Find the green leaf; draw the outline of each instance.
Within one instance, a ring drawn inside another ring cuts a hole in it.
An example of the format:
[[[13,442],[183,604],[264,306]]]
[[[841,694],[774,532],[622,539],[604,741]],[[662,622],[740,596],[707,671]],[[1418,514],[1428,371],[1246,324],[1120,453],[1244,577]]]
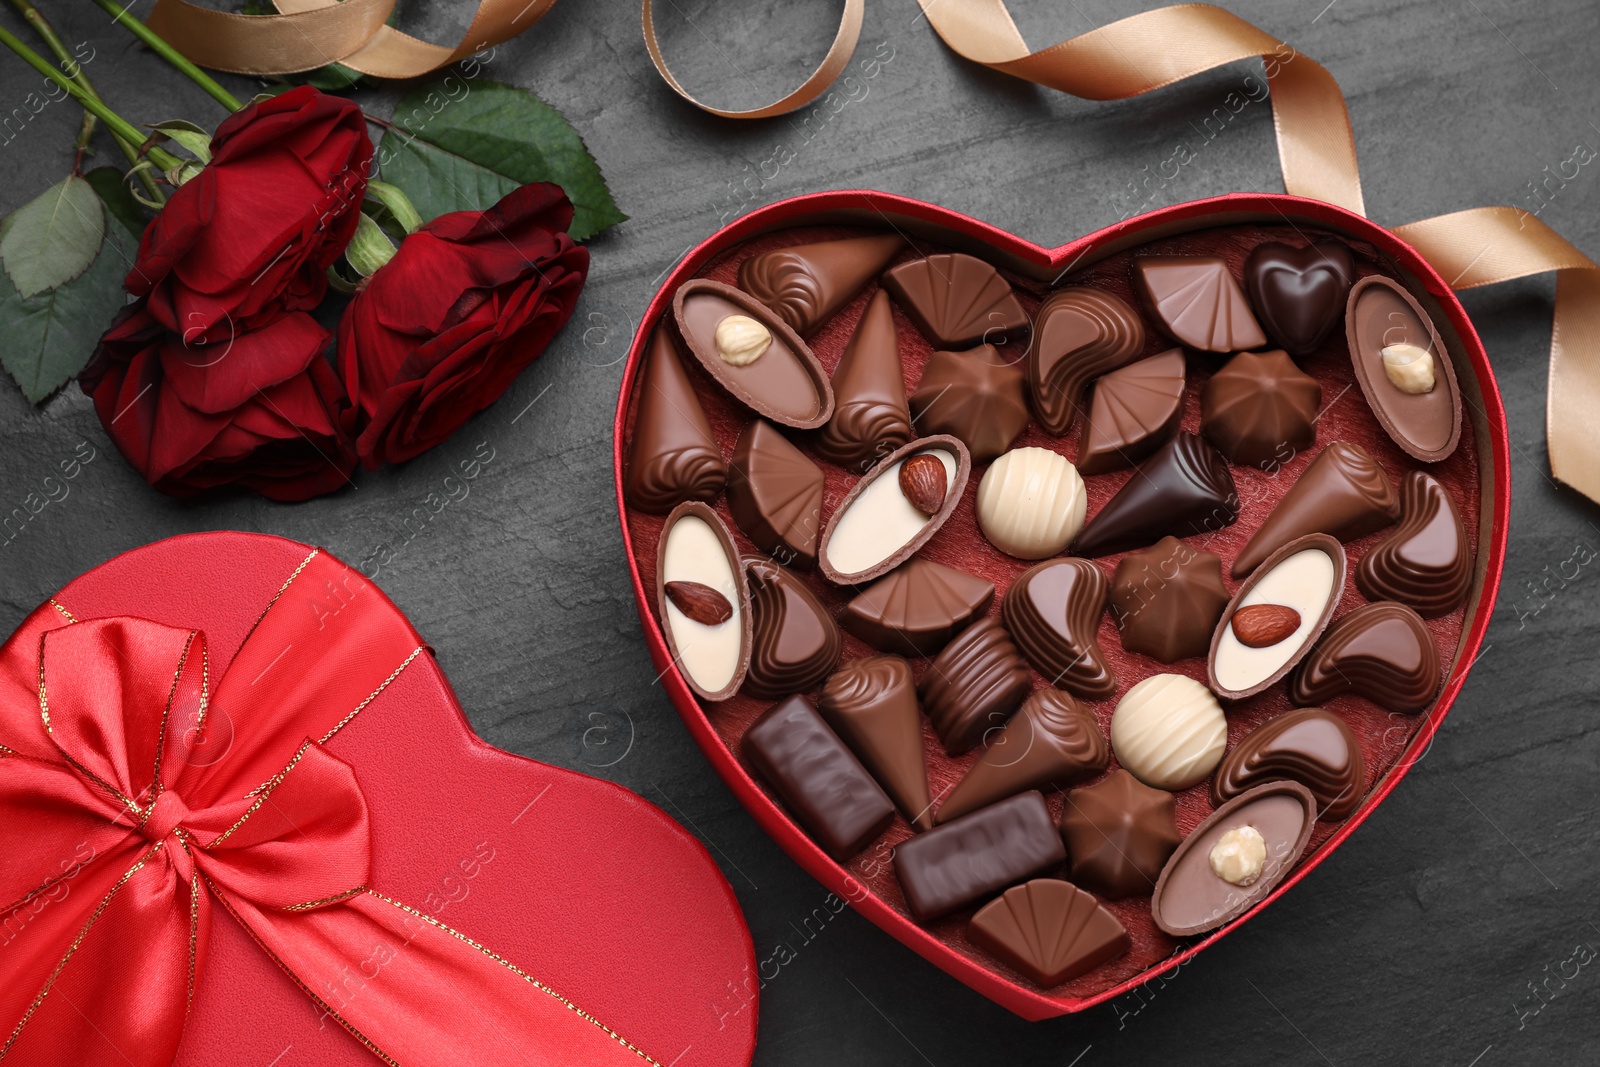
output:
[[[337,91],[351,88],[361,83],[366,76],[362,73],[338,63],[332,63],[308,72],[286,76],[292,81],[298,84],[306,84],[325,91]]]
[[[60,286],[82,274],[94,260],[103,243],[105,231],[104,211],[95,190],[81,177],[69,176],[14,212],[0,227],[0,262],[16,290],[24,297],[31,297]]]
[[[129,186],[127,177],[114,167],[106,166],[89,171],[84,177],[100,197],[111,217],[121,224],[136,242],[141,238],[147,221]]]
[[[467,87],[465,95],[440,83],[415,90],[402,99],[380,145],[379,156],[383,179],[403,189],[426,220],[456,210],[483,210],[520,185],[541,181],[555,182],[565,190],[576,211],[570,233],[582,241],[627,218],[615,205],[598,167],[575,129],[553,108],[521,88],[492,82],[452,80]]]

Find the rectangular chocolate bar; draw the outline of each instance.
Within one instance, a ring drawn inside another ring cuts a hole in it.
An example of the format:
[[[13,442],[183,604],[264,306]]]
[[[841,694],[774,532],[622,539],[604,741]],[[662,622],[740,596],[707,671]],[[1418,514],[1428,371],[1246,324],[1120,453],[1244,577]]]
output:
[[[796,695],[772,707],[750,726],[741,741],[742,753],[829,855],[840,862],[860,851],[891,824],[895,811],[889,798],[845,744],[833,732],[806,697]]]
[[[894,855],[895,870],[913,917],[924,923],[940,918],[1065,860],[1065,850],[1040,792],[1030,791],[989,806],[917,836],[897,846]]]

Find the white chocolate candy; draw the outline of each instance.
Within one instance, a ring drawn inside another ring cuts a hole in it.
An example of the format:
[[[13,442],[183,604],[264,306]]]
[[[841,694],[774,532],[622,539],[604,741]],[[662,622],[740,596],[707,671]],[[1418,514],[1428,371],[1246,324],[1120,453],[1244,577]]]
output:
[[[997,548],[1021,559],[1043,559],[1059,554],[1080,531],[1086,516],[1086,491],[1080,474],[1065,457],[1042,447],[1023,447],[1006,452],[994,461],[982,478],[977,495],[977,517],[983,533]]]
[[[1266,850],[1264,837],[1255,827],[1247,824],[1229,830],[1220,837],[1208,855],[1212,871],[1223,880],[1240,887],[1248,887],[1258,880],[1265,866]]]
[[[1268,679],[1301,649],[1321,619],[1329,599],[1339,593],[1335,588],[1336,566],[1332,557],[1321,548],[1307,548],[1287,556],[1261,577],[1239,603],[1240,608],[1261,604],[1286,606],[1295,610],[1300,616],[1299,627],[1284,639],[1266,647],[1252,648],[1241,642],[1232,625],[1225,625],[1218,639],[1212,665],[1213,681],[1225,695],[1244,692]]]
[[[678,665],[707,693],[717,693],[729,684],[739,669],[743,631],[741,599],[732,564],[716,531],[705,520],[693,515],[682,516],[668,531],[662,566],[662,582],[683,581],[697,582],[721,593],[732,607],[732,617],[721,623],[707,626],[688,617],[668,598],[664,606],[678,656]]]
[[[839,517],[824,547],[829,566],[842,575],[860,574],[888,559],[915,538],[934,517],[919,511],[906,497],[900,486],[901,460],[884,469],[867,485]],[[947,486],[954,484],[959,463],[956,454],[945,448],[931,447],[907,456],[929,454],[939,459],[945,469]]]
[[[1381,351],[1382,364],[1387,378],[1401,392],[1412,395],[1424,394],[1432,391],[1435,386],[1434,357],[1428,349],[1407,343],[1385,346]]]
[[[1110,732],[1113,750],[1122,766],[1148,786],[1175,791],[1196,784],[1213,771],[1220,761],[1227,742],[1227,725],[1221,707],[1207,686],[1178,674],[1157,674],[1134,685],[1119,702],[1112,717]]]

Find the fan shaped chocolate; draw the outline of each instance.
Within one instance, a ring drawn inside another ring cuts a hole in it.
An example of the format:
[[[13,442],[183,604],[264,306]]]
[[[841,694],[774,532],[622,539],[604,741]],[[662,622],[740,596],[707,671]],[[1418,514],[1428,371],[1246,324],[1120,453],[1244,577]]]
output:
[[[904,245],[897,233],[806,244],[761,252],[741,262],[738,277],[739,287],[778,313],[802,337],[813,333],[874,277],[883,270]]]
[[[1126,953],[1132,943],[1123,925],[1090,894],[1062,880],[1043,878],[1030,881],[1010,889],[978,911],[969,922],[968,939],[988,951],[1041,986],[1052,987],[1079,976]]]
[[[910,398],[910,409],[917,427],[927,434],[948,434],[965,442],[975,462],[988,462],[1007,450],[1026,428],[1029,416],[1023,388],[1024,374],[1020,366],[1006,361],[996,346],[985,344],[966,352],[934,351],[926,362],[919,384]]]
[[[1113,616],[1119,627],[1124,649],[1147,656],[1164,663],[1207,655],[1215,626],[1230,599],[1222,578],[1220,556],[1167,536],[1146,550],[1128,553],[1117,565],[1110,586],[1110,602]]]
[[[1234,352],[1260,347],[1267,342],[1226,262],[1219,256],[1178,256],[1141,256],[1134,259],[1134,276],[1143,297],[1172,339],[1193,349],[1220,353]]]
[[[1246,735],[1226,754],[1212,781],[1211,798],[1216,807],[1262,783],[1286,779],[1303,785],[1315,796],[1320,819],[1338,821],[1353,813],[1364,795],[1365,762],[1355,735],[1340,717],[1320,707],[1295,709],[1267,721]]]
[[[1110,747],[1094,716],[1067,693],[1055,688],[1035,690],[1000,731],[991,732],[983,754],[940,805],[935,819],[942,823],[1021,792],[1049,785],[1058,785],[1104,770],[1109,763]]]
[[[1028,319],[1008,282],[988,263],[963,253],[934,255],[900,264],[885,273],[880,281],[923,334],[943,349],[964,349],[1018,335],[1028,327]]]
[[[1346,542],[1370,534],[1396,521],[1400,516],[1399,499],[1386,472],[1368,452],[1351,442],[1333,441],[1319,454],[1284,495],[1234,560],[1232,571],[1234,578],[1245,577],[1282,546],[1310,533],[1324,533]]]
[[[851,661],[828,679],[817,705],[821,713],[884,787],[908,822],[922,830],[933,826],[931,800],[923,754],[922,733],[912,673],[906,661],[896,656],[876,656]]]
[[[728,470],[697,397],[665,328],[658,327],[652,337],[650,352],[638,388],[639,398],[623,492],[629,505],[651,513],[665,513],[686,500],[712,501],[723,489]]]
[[[844,629],[878,650],[903,655],[933,656],[960,630],[986,611],[995,593],[995,586],[985,579],[927,560],[913,558],[860,592],[846,606],[839,620]]]
[[[1077,416],[1089,382],[1132,361],[1143,349],[1145,336],[1139,313],[1115,295],[1085,286],[1055,290],[1041,304],[1034,318],[1033,337],[1027,360],[1029,386],[1036,415],[1047,432],[1059,436],[1069,431]]]
[[[1360,559],[1355,578],[1357,586],[1369,600],[1391,600],[1407,605],[1427,619],[1447,614],[1465,602],[1472,587],[1472,555],[1462,521],[1448,490],[1436,479],[1424,471],[1412,471],[1402,481],[1399,494],[1402,518],[1395,532]]]
[[[1343,592],[1347,567],[1346,557],[1340,542],[1326,534],[1311,534],[1283,546],[1240,586],[1216,628],[1210,644],[1208,664],[1209,685],[1221,698],[1239,700],[1259,693],[1286,675],[1307,653],[1328,624]]]
[[[811,690],[823,683],[838,661],[843,641],[835,621],[805,583],[769,558],[748,556],[743,561],[749,586],[752,623],[751,655],[744,683],[745,692],[757,697],[773,699]]]
[[[1438,653],[1425,623],[1413,609],[1391,601],[1365,605],[1336,620],[1296,671],[1290,687],[1290,698],[1298,705],[1318,705],[1344,693],[1352,693],[1397,713],[1412,713],[1426,709],[1440,686],[1441,668]]]
[[[1311,446],[1315,440],[1315,425],[1322,392],[1320,384],[1297,367],[1286,352],[1278,350],[1261,353],[1245,352],[1238,354],[1206,382],[1201,399],[1201,431],[1231,462],[1270,470]]]
[[[768,422],[758,419],[746,425],[736,444],[730,466],[728,505],[734,520],[757,547],[785,565],[808,567],[815,563],[824,485],[823,472]]]
[[[913,436],[904,384],[903,373],[888,296],[881,290],[873,296],[844,351],[831,381],[836,404],[833,415],[818,433],[815,444],[817,452],[831,462],[856,471],[865,471],[885,455],[904,445]]]
[[[821,539],[818,560],[823,575],[837,584],[858,584],[882,575],[910,557],[937,533],[959,503],[970,472],[970,459],[964,445],[954,437],[941,435],[914,440],[886,457],[857,482],[828,521]],[[935,458],[945,470],[945,491],[937,512],[930,514],[920,509],[908,495],[900,474],[902,466],[921,455]]]
[[[1294,356],[1303,358],[1317,351],[1339,325],[1355,274],[1354,258],[1349,248],[1339,241],[1321,239],[1303,247],[1268,241],[1253,249],[1244,266],[1245,283],[1256,317],[1268,336]]]
[[[1071,790],[1065,798],[1059,829],[1068,853],[1072,881],[1109,899],[1151,895],[1163,867],[1182,839],[1176,823],[1176,801],[1171,793],[1142,784],[1127,771],[1119,768],[1095,784]]]
[[[1115,693],[1116,680],[1098,644],[1098,626],[1107,598],[1107,582],[1099,567],[1086,559],[1062,558],[1038,564],[1016,578],[1005,595],[1000,618],[1025,658],[1049,683],[1091,700],[1105,700]]]
[[[1095,557],[1148,546],[1166,535],[1183,536],[1213,532],[1236,522],[1239,512],[1239,496],[1226,462],[1211,445],[1192,433],[1180,432],[1136,468],[1136,472],[1081,530],[1072,549],[1081,556]]]
[[[1186,362],[1182,349],[1174,348],[1107,373],[1095,382],[1091,403],[1080,441],[1076,465],[1081,474],[1097,474],[1130,467],[1149,455],[1176,432],[1181,418],[1186,378]]]
[[[959,756],[976,746],[988,730],[1002,726],[1031,688],[1031,678],[1027,666],[1000,623],[990,616],[971,624],[934,659],[919,688],[923,706],[948,755]]]
[[[1394,441],[1412,457],[1432,464],[1452,455],[1460,440],[1461,398],[1451,357],[1429,316],[1405,288],[1388,278],[1375,274],[1358,282],[1350,292],[1346,317],[1346,334],[1356,379],[1380,424]],[[1429,368],[1427,387],[1392,379],[1386,356],[1398,346],[1407,346],[1406,361],[1419,360]]]
[[[708,700],[721,701],[733,695],[745,677],[750,658],[752,627],[747,581],[729,530],[717,514],[703,502],[689,501],[676,506],[664,522],[658,543],[656,573],[657,609],[669,653],[691,690]],[[720,621],[697,619],[668,593],[668,585],[691,583],[719,595],[730,612]]]

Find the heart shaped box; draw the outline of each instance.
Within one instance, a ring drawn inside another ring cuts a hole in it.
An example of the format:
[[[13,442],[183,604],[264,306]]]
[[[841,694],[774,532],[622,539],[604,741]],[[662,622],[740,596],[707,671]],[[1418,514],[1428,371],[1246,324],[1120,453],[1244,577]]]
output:
[[[1370,220],[1324,202],[1282,194],[1233,194],[1180,204],[1139,215],[1051,250],[959,213],[905,197],[870,191],[840,190],[792,198],[752,211],[690,250],[665,279],[643,317],[625,366],[614,428],[614,456],[619,512],[639,612],[651,655],[677,711],[711,764],[768,834],[821,883],[924,958],[1024,1019],[1037,1020],[1080,1011],[1114,998],[1179,965],[1249,919],[1304,878],[1368,817],[1426,750],[1466,678],[1488,626],[1503,568],[1510,498],[1509,442],[1501,397],[1481,341],[1445,280],[1407,244]],[[1287,225],[1328,231],[1375,249],[1420,300],[1444,336],[1458,370],[1468,423],[1477,443],[1478,487],[1474,585],[1448,672],[1436,701],[1356,813],[1312,849],[1288,878],[1257,905],[1228,924],[1119,981],[1083,995],[1044,991],[986,964],[983,956],[950,930],[933,931],[912,922],[902,902],[889,900],[825,854],[749,773],[672,661],[645,585],[622,492],[627,430],[642,359],[677,287],[735,246],[778,230],[807,226],[891,227],[907,235],[978,255],[1019,276],[1046,285],[1135,246],[1220,226]]]
[[[354,767],[371,811],[374,884],[485,944],[560,992],[662,1064],[746,1065],[754,1053],[756,1023],[753,994],[745,991],[755,964],[752,942],[731,888],[703,846],[655,806],[617,785],[500,751],[475,736],[433,655],[422,656],[326,746]],[[279,537],[225,531],[176,537],[127,552],[71,581],[56,598],[81,618],[126,614],[206,632],[214,677],[235,655],[260,611],[311,549]],[[222,908],[215,908],[208,955],[174,1067],[207,1067],[279,1061],[330,1067],[370,1067],[381,1062],[343,1028],[320,1018],[317,1007]],[[460,1014],[460,1026],[473,1025],[469,1005],[440,1007]]]

